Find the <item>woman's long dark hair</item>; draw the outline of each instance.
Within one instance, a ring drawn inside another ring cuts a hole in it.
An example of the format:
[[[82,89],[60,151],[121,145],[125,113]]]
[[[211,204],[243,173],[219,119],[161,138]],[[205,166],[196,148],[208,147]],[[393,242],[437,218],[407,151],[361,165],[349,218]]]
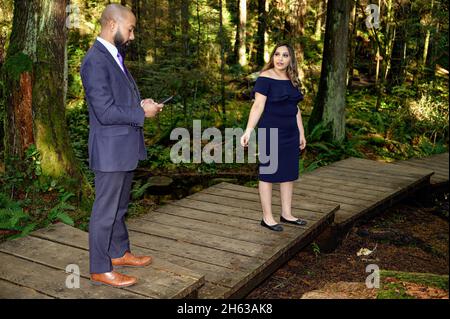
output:
[[[291,59],[286,71],[289,78],[294,86],[300,89],[301,87],[301,82],[299,78],[298,68],[294,50],[289,43],[281,43],[276,45],[271,54],[269,62],[265,65],[261,71],[262,72],[272,68],[274,68],[274,55],[277,49],[280,47],[284,46],[288,48],[289,54]]]

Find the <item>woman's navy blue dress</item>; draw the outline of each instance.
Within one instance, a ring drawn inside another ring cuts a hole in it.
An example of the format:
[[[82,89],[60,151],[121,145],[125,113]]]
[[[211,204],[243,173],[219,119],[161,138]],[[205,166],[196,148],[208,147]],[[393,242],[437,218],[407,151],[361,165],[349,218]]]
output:
[[[299,89],[294,86],[290,80],[279,80],[266,77],[258,77],[254,88],[252,92],[252,98],[257,92],[267,97],[264,110],[258,123],[259,173],[259,179],[266,182],[277,183],[297,180],[299,176],[300,145],[299,136],[300,135],[297,121],[298,103],[303,100],[303,95]],[[271,154],[270,149],[271,143],[277,143],[270,140],[270,128],[274,128],[278,129],[278,150],[276,158]],[[267,155],[270,160],[264,164],[261,160],[261,152]],[[276,168],[276,170],[271,169],[269,173],[262,171],[263,166],[267,169],[269,165]],[[266,145],[265,149],[261,149],[262,139],[265,139]],[[264,132],[261,128],[266,128]]]

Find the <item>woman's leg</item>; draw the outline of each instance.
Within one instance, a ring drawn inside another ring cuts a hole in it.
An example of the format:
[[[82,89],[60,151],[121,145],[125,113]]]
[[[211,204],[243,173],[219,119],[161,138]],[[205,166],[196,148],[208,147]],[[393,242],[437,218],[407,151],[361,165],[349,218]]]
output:
[[[296,218],[292,215],[292,204],[293,186],[294,182],[284,182],[280,184],[281,202],[282,210],[281,214],[285,219],[290,220],[294,220],[298,219]]]
[[[260,197],[263,213],[263,219],[267,225],[274,225],[278,223],[274,220],[272,213],[272,201],[271,203],[272,195],[272,183],[265,182],[261,181],[259,181],[259,191]]]

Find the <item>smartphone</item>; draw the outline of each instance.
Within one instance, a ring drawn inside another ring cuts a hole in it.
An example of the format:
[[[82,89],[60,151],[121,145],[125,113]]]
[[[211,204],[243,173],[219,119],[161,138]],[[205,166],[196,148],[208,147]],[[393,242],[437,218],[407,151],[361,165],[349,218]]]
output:
[[[171,96],[167,98],[162,100],[159,102],[157,103],[160,104],[164,104],[168,102],[173,99],[174,96]]]

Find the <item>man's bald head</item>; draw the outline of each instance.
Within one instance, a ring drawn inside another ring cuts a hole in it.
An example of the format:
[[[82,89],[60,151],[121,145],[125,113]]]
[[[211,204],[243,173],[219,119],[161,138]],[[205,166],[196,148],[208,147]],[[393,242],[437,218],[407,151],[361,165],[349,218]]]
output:
[[[124,19],[132,17],[134,18],[134,15],[132,11],[128,8],[119,4],[111,4],[107,5],[103,12],[101,16],[100,21],[102,28],[103,28],[107,27],[108,23],[112,21],[117,22]]]
[[[132,11],[128,8],[119,4],[109,4],[104,10],[100,18],[101,28],[100,36],[104,39],[115,45],[119,49],[123,51],[129,46],[130,42],[134,40],[134,31],[136,23],[136,19]]]

